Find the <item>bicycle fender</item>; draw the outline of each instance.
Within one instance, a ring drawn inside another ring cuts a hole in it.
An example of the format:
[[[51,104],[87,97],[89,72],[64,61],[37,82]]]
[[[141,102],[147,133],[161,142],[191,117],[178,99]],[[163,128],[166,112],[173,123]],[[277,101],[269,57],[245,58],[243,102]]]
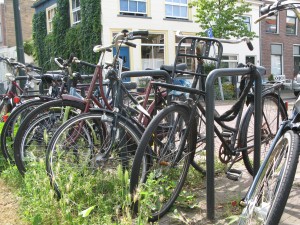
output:
[[[75,96],[67,94],[64,94],[60,97],[64,100],[67,100],[80,102],[84,104],[85,104],[85,103],[84,99],[81,99]]]
[[[191,109],[187,102],[177,101],[171,101],[171,104],[174,104],[179,105],[184,107],[188,110],[190,110]]]

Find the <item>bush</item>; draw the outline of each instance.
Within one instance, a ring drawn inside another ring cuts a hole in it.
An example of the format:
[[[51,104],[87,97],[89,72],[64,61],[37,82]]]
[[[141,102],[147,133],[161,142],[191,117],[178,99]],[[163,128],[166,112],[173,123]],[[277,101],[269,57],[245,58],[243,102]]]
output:
[[[230,100],[235,99],[235,89],[234,85],[233,85],[229,83],[223,83],[222,85],[223,89],[223,93],[225,101],[226,100]],[[217,84],[215,87],[216,99],[221,99],[221,93],[219,89],[219,87]]]

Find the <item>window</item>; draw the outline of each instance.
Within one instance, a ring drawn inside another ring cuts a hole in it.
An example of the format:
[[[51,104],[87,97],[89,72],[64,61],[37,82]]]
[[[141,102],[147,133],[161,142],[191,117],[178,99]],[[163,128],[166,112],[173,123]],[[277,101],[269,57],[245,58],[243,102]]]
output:
[[[80,0],[72,0],[71,9],[72,10],[71,13],[72,13],[71,16],[72,23],[73,25],[79,23],[81,21],[80,6]]]
[[[47,19],[46,17],[47,23],[47,33],[51,33],[53,29],[53,18],[55,14],[56,10],[57,4],[55,4],[50,7],[46,9],[46,11]]]
[[[171,18],[176,18],[187,19],[188,17],[188,5],[187,0],[165,0],[165,11],[166,17]]]
[[[142,63],[142,69],[150,68],[155,69],[159,68],[163,63],[164,65],[164,34],[149,34],[148,39],[142,39],[141,47]]]
[[[250,63],[254,65],[255,65],[255,56],[246,56],[245,61],[246,63]]]
[[[271,47],[271,73],[274,75],[282,75],[282,45],[280,44],[272,44]]]
[[[128,15],[145,16],[146,14],[146,0],[120,0],[120,14],[124,15]]]
[[[294,12],[295,11],[289,10],[287,10],[286,25],[286,34],[291,35],[295,35],[296,33],[297,22],[297,18]]]
[[[298,74],[300,70],[300,45],[294,45],[293,48],[294,64],[294,75]]]
[[[226,55],[228,56],[224,55],[226,56],[222,56],[221,64],[221,68],[236,68],[238,63],[238,59],[237,55]]]
[[[251,18],[248,16],[243,16],[244,23],[245,23],[248,29],[248,31],[251,31]]]
[[[277,28],[277,16],[272,16],[270,17],[269,17],[265,19],[266,27],[266,32],[271,33],[278,33]]]

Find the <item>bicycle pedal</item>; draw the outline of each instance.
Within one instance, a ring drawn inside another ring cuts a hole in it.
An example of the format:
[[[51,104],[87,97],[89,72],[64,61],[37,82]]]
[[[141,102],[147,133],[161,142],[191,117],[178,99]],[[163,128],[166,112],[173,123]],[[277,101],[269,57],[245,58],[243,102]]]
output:
[[[236,181],[237,181],[241,178],[242,174],[242,171],[234,169],[231,169],[226,172],[226,177],[231,180]]]

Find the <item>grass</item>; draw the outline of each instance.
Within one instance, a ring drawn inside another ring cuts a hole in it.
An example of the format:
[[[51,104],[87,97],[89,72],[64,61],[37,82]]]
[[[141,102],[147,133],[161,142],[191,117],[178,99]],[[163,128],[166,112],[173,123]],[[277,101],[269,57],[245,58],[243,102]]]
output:
[[[79,174],[72,172],[64,175],[67,182],[64,184],[62,197],[59,201],[54,191],[50,184],[49,177],[46,175],[44,162],[36,162],[30,167],[24,178],[19,173],[16,167],[3,162],[3,166],[7,168],[1,172],[1,178],[5,180],[8,185],[14,187],[20,199],[21,218],[25,223],[34,224],[112,224],[120,224],[124,225],[129,224],[148,224],[148,218],[151,212],[148,204],[155,194],[150,186],[142,190],[142,199],[140,196],[140,212],[137,216],[133,216],[131,205],[131,197],[129,193],[129,179],[127,171],[124,173],[120,167],[117,172],[109,175],[101,173],[100,170],[92,174],[89,170]],[[203,202],[205,197],[196,195],[200,189],[205,190],[205,178],[198,173],[195,169],[191,167],[186,182],[182,191],[175,204],[170,211],[170,215],[178,222],[184,219],[186,224],[190,224],[188,217],[183,217],[182,211],[195,210],[202,212],[201,206],[199,200]],[[231,216],[237,208],[230,205],[224,205],[224,218],[232,219]]]

